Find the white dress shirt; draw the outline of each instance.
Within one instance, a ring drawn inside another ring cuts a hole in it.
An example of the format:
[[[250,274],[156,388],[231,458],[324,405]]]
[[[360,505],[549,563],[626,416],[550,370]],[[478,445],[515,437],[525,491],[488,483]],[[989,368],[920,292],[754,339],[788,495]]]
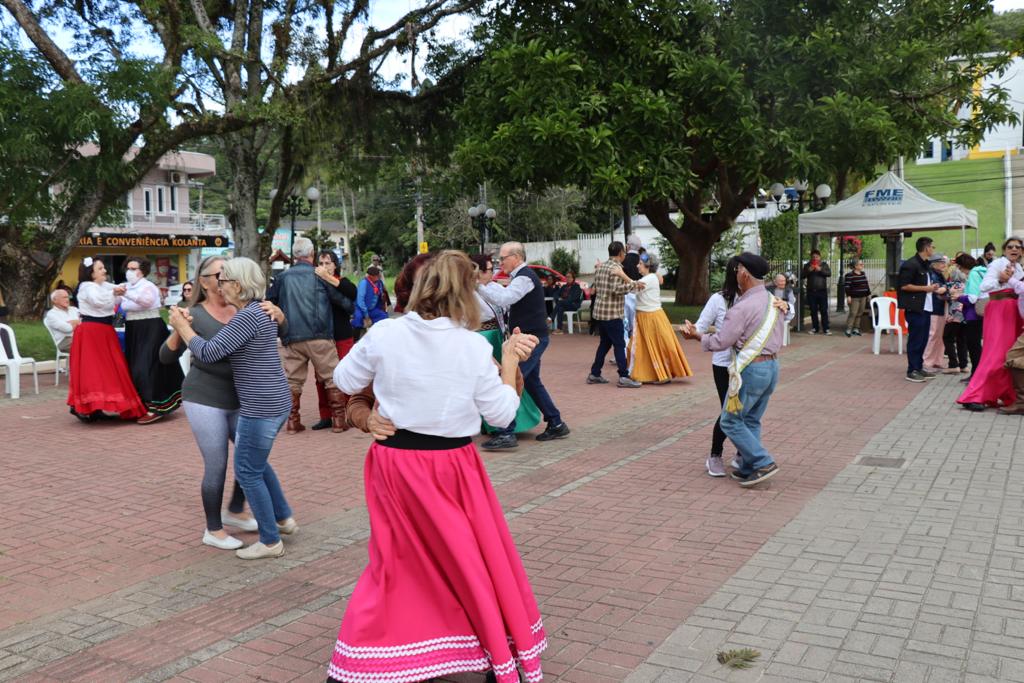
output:
[[[511,279],[509,285],[505,287],[495,282],[491,282],[486,285],[478,285],[478,290],[482,297],[488,302],[503,309],[507,308],[519,301],[535,287],[533,278],[525,277],[515,277],[522,269],[529,266],[523,262],[508,275]]]
[[[44,317],[44,325],[50,333],[54,341],[58,346],[67,338],[73,335],[74,328],[69,321],[80,319],[79,311],[75,306],[70,306],[65,310],[53,305],[47,312]]]
[[[720,292],[714,292],[706,303],[695,325],[699,333],[706,334],[712,326],[720,330],[728,309],[725,299]],[[712,356],[712,364],[721,367],[728,367],[731,363],[731,350],[715,351]]]
[[[425,320],[413,311],[402,317],[379,321],[369,331],[337,365],[333,377],[338,389],[352,395],[372,383],[380,414],[399,428],[419,433],[447,437],[465,437],[479,434],[481,415],[489,424],[510,424],[519,408],[519,398],[514,389],[504,384],[492,359],[492,347],[484,337],[447,318]]]
[[[1002,273],[1011,263],[1006,257],[998,257],[989,265],[985,275],[980,286],[980,291],[985,294],[998,290],[1010,288],[1011,285],[1004,283],[1000,283],[999,278]],[[1010,279],[1013,280],[1019,280],[1024,279],[1024,270],[1020,263],[1014,263],[1014,273]]]
[[[79,306],[79,314],[94,317],[108,317],[114,315],[114,310],[120,298],[115,296],[113,292],[115,286],[109,282],[98,283],[92,282],[85,282],[80,284],[76,296]]]
[[[131,284],[125,283],[126,291],[120,306],[126,312],[141,312],[160,309],[160,295],[158,285],[141,276],[136,282]]]

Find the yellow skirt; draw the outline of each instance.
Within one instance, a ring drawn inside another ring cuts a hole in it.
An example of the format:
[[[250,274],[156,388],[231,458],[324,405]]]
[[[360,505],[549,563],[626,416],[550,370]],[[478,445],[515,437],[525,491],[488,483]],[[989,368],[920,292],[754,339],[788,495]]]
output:
[[[636,311],[634,331],[630,339],[628,354],[632,378],[641,382],[664,382],[672,379],[692,376],[693,374],[676,335],[665,312],[661,309],[651,312]]]

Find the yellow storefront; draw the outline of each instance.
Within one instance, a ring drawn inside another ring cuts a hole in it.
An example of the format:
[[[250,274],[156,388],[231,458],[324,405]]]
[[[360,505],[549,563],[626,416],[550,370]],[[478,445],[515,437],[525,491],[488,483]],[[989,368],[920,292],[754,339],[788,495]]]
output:
[[[180,284],[193,275],[192,271],[198,262],[201,249],[227,249],[228,237],[221,235],[177,235],[106,233],[91,233],[81,238],[78,245],[72,251],[59,274],[57,285],[61,279],[64,284],[73,287],[78,283],[78,266],[86,256],[102,260],[111,274],[110,281],[119,282],[124,280],[124,265],[132,258],[146,258],[152,263],[152,269],[149,279],[156,283],[162,290]]]

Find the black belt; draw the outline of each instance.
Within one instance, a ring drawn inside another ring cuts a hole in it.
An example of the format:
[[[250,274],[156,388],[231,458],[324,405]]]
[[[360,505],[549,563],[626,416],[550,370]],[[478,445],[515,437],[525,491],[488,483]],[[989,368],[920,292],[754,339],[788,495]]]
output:
[[[398,429],[395,434],[379,442],[380,445],[392,448],[407,450],[452,450],[464,447],[472,443],[472,439],[468,437],[447,437],[424,434],[402,429]]]
[[[95,317],[95,316],[80,315],[81,322],[90,322],[104,324],[109,325],[113,325],[114,316]]]
[[[1018,295],[1014,291],[1008,290],[1000,290],[989,293],[989,299],[993,301],[1004,300],[1014,300],[1018,299]]]

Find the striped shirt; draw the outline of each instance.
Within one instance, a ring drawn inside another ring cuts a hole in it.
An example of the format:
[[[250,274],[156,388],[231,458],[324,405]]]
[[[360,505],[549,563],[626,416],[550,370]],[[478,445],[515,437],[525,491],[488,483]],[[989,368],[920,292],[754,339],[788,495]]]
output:
[[[847,296],[853,298],[860,298],[869,296],[871,292],[868,280],[866,273],[862,271],[859,273],[851,271],[845,275],[845,287]]]
[[[250,301],[209,341],[197,336],[187,344],[193,355],[205,363],[213,363],[228,356],[232,369],[234,386],[240,403],[240,415],[253,418],[270,418],[279,416],[291,410],[291,393],[283,371],[277,345],[277,325],[262,310],[258,301]]]

